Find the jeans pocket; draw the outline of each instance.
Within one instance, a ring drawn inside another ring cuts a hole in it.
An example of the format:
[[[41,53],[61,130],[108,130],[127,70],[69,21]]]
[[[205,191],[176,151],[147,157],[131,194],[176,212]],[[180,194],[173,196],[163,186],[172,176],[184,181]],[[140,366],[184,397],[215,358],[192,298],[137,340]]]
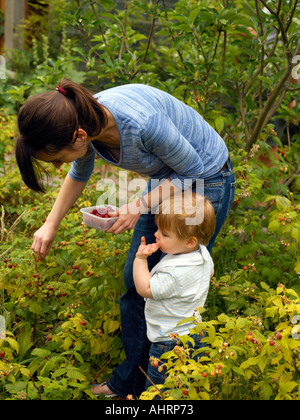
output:
[[[213,205],[216,217],[217,218],[220,210],[222,206],[221,206],[224,195],[224,182],[209,182],[204,184],[204,195],[209,199],[212,204]]]

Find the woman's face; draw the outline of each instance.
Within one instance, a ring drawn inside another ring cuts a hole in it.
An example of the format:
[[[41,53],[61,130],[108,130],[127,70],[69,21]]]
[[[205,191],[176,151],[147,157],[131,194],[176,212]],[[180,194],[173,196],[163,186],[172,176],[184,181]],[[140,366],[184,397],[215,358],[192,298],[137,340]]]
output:
[[[84,156],[87,152],[88,145],[86,131],[79,129],[76,133],[76,141],[70,145],[55,153],[51,153],[44,151],[39,151],[35,156],[38,160],[49,163],[53,164],[55,168],[60,169],[63,163],[70,163]]]
[[[67,147],[56,153],[52,153],[50,154],[46,152],[42,151],[41,151],[36,154],[36,158],[41,161],[51,163],[53,164],[55,168],[60,169],[64,162],[65,163],[70,163],[84,156],[87,150],[82,151],[69,149],[71,147]]]

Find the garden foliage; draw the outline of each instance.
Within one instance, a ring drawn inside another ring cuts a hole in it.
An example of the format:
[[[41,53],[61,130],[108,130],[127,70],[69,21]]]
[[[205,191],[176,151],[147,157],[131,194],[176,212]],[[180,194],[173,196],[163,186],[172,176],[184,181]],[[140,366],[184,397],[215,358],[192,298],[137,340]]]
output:
[[[47,216],[69,167],[65,165],[58,173],[50,169],[53,177],[44,196],[33,193],[22,183],[13,154],[17,110],[28,96],[55,87],[62,76],[69,77],[95,91],[125,83],[145,83],[167,91],[196,109],[225,138],[236,173],[237,189],[233,207],[213,250],[215,272],[205,309],[195,308],[193,332],[207,331],[206,348],[197,363],[185,347],[189,337],[173,337],[179,344],[158,363],[158,370],[164,364],[168,370],[167,384],[149,388],[140,399],[300,399],[300,321],[299,250],[300,238],[299,109],[297,76],[294,57],[299,54],[299,1],[278,1],[270,3],[263,1],[179,1],[168,8],[165,0],[116,2],[110,1],[72,1],[50,0],[39,12],[48,16],[34,31],[34,15],[21,28],[28,44],[23,51],[11,51],[8,55],[8,78],[0,83],[0,313],[6,320],[6,336],[0,338],[0,399],[91,399],[90,384],[109,378],[112,371],[124,358],[120,334],[119,298],[124,290],[122,272],[132,232],[116,236],[90,229],[82,224],[79,208],[94,205],[100,194],[98,181],[106,177],[118,181],[119,173],[97,159],[95,172],[81,197],[62,222],[55,242],[46,260],[40,262],[31,252],[32,236]],[[129,180],[138,175],[129,173]]]

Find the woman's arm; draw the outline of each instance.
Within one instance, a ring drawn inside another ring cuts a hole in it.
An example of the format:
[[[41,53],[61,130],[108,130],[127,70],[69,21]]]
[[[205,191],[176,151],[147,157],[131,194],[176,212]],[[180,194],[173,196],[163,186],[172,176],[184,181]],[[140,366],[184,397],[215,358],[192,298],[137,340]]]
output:
[[[82,182],[76,181],[67,175],[51,211],[48,216],[43,226],[34,234],[33,239],[32,250],[34,251],[38,258],[44,259],[50,250],[60,224],[64,216],[76,201],[86,186],[87,182]]]

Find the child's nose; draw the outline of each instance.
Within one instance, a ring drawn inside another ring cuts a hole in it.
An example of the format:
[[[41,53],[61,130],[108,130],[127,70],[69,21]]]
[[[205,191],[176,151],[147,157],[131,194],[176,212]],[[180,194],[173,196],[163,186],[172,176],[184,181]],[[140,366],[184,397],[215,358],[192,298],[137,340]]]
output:
[[[157,238],[158,238],[158,232],[155,232],[154,236]]]

